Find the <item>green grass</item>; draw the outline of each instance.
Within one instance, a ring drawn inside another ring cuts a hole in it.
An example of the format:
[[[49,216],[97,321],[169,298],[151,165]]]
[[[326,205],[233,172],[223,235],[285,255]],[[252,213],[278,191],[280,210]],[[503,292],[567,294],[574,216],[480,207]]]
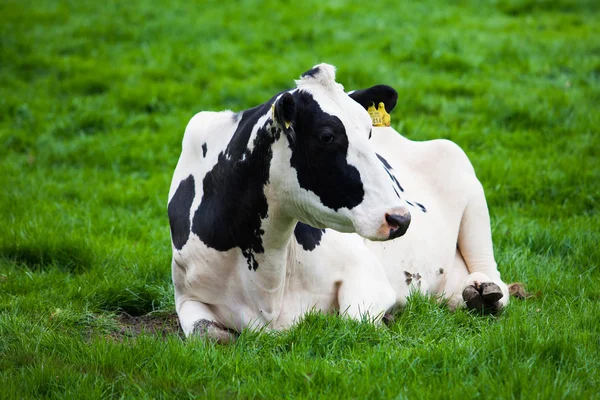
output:
[[[0,2],[0,338],[0,398],[266,397],[361,398],[600,398],[600,131],[600,4],[596,1],[550,0],[390,2],[386,5],[349,1],[261,2],[250,0],[236,5],[225,2],[153,1],[6,1]],[[538,297],[515,302],[499,317],[479,317],[462,311],[452,314],[429,299],[414,297],[389,329],[348,321],[336,316],[312,315],[288,332],[245,332],[231,347],[181,339],[180,334],[160,322],[174,313],[170,275],[170,246],[165,204],[185,125],[193,114],[203,109],[246,109],[289,87],[301,73],[323,60],[338,66],[338,78],[349,90],[387,82],[399,91],[400,99],[391,121],[401,133],[414,140],[449,138],[466,150],[485,188],[491,212],[496,255],[504,280],[524,282]],[[149,328],[154,324],[166,330],[162,334]],[[123,320],[123,313],[143,318]]]

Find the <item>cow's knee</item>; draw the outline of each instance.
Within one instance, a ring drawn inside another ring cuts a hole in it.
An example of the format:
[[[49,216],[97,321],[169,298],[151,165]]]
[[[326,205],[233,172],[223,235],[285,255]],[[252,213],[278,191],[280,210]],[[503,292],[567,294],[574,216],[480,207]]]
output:
[[[237,339],[237,334],[217,322],[205,319],[200,319],[194,323],[194,325],[189,337],[198,337],[221,344],[226,344],[231,343]]]
[[[228,329],[225,325],[219,322],[217,317],[212,311],[208,305],[198,301],[190,299],[178,299],[177,304],[178,304],[177,311],[180,323],[185,335],[189,338],[194,337],[199,337],[220,343],[229,343],[235,340],[237,337],[233,331]]]

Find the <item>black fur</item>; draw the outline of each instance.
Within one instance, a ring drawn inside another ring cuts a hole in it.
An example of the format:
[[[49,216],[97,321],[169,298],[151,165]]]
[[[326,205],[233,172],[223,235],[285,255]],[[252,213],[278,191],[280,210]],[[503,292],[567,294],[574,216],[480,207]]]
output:
[[[392,87],[385,85],[377,85],[367,89],[357,90],[351,93],[349,96],[359,103],[366,109],[373,104],[377,108],[379,102],[383,102],[386,110],[389,114],[397,104],[398,94]]]
[[[394,190],[397,187],[401,192],[405,192],[403,188],[398,181],[393,173],[393,170],[391,166],[387,161],[387,160],[380,155],[376,154],[378,158],[384,167],[385,170],[392,181],[395,185]],[[397,190],[396,193],[398,195]]]
[[[301,75],[303,78],[306,77],[313,77],[319,73],[320,69],[319,67],[315,67],[305,72]]]
[[[272,156],[271,146],[278,137],[279,131],[275,129],[267,129],[267,126],[260,127],[254,140],[252,153],[248,147],[250,135],[259,118],[269,112],[274,98],[262,105],[243,112],[238,126],[225,151],[219,154],[217,164],[206,175],[203,180],[203,196],[199,207],[194,214],[192,229],[206,245],[220,251],[226,251],[238,246],[247,260],[249,269],[257,270],[258,266],[254,253],[263,253],[261,219],[266,218],[268,210],[267,200],[263,190],[269,179],[269,169]]]
[[[193,175],[189,175],[189,177],[181,181],[177,189],[168,205],[168,214],[171,232],[172,241],[177,250],[181,250],[188,240],[190,232],[190,210],[195,194],[195,184]]]
[[[364,190],[359,171],[347,163],[348,138],[343,124],[339,118],[324,112],[309,93],[297,90],[294,94],[296,101],[296,118],[294,122],[294,127],[296,142],[289,145],[292,149],[291,166],[296,169],[299,183],[301,187],[316,194],[324,205],[336,211],[343,207],[351,209],[361,203],[364,197]],[[333,135],[332,143],[324,143],[322,139],[323,135]]]
[[[286,123],[290,123],[294,120],[296,109],[295,105],[295,101],[293,95],[286,91],[277,102],[275,106],[275,117],[279,125],[286,129],[285,126]]]
[[[296,239],[298,243],[302,246],[305,251],[311,251],[315,249],[320,243],[325,230],[321,229],[314,228],[309,225],[305,224],[301,222],[298,222],[295,228],[294,233]]]

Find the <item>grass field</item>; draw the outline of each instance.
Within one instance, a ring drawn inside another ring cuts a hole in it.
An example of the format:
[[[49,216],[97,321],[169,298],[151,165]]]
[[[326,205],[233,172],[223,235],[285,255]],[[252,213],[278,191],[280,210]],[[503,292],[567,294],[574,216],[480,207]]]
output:
[[[600,5],[597,1],[553,0],[374,2],[339,1],[265,2],[118,1],[2,1],[0,10],[0,398],[146,398],[206,396],[216,398],[469,398],[600,399]],[[289,87],[300,74],[322,60],[338,66],[338,79],[349,90],[387,82],[401,94],[391,123],[410,139],[449,138],[466,150],[485,188],[491,212],[496,256],[505,281],[522,281],[537,297],[514,302],[500,317],[481,317],[461,311],[452,314],[428,298],[414,298],[388,329],[315,314],[285,333],[245,332],[231,347],[182,339],[175,320],[170,275],[170,243],[165,204],[185,125],[193,114],[203,109],[246,109]]]

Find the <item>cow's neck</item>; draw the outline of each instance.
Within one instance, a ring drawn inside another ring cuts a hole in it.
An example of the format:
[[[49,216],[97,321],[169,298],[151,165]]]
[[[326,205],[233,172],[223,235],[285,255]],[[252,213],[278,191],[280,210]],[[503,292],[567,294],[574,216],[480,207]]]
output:
[[[276,204],[271,204],[268,213],[268,218],[264,219],[261,227],[264,231],[262,238],[264,252],[253,254],[257,264],[256,270],[248,271],[250,279],[247,283],[248,296],[255,305],[257,313],[265,323],[274,322],[280,314],[285,288],[287,268],[290,253],[293,230],[296,223],[293,219],[282,214]]]
[[[267,209],[266,218],[261,219],[260,234],[261,251],[252,254],[254,268],[248,271],[247,289],[249,297],[256,307],[256,311],[265,322],[275,321],[279,315],[283,299],[288,262],[293,248],[290,244],[297,221],[286,212],[282,194],[285,184],[277,180],[281,175],[279,170],[289,164],[290,155],[287,140],[282,134],[272,145],[272,159],[269,168],[269,181],[263,188],[265,197],[267,201]]]

